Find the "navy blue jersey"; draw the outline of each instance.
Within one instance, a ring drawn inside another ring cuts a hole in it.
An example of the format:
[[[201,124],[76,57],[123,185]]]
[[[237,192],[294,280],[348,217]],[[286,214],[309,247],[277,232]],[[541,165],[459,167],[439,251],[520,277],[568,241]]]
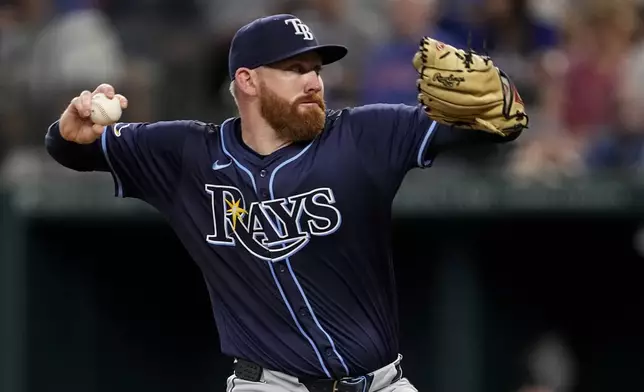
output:
[[[267,156],[260,156],[242,143],[239,118],[232,118],[217,126],[194,121],[178,121],[151,123],[120,123],[107,128],[100,141],[101,148],[115,181],[118,196],[139,198],[156,207],[168,220],[182,243],[203,272],[210,295],[223,353],[295,376],[334,377],[365,374],[394,361],[399,351],[397,301],[394,281],[390,225],[393,199],[406,173],[414,167],[426,167],[431,164],[431,148],[441,127],[426,116],[422,108],[399,105],[372,105],[328,112],[325,130],[312,142],[291,144]]]

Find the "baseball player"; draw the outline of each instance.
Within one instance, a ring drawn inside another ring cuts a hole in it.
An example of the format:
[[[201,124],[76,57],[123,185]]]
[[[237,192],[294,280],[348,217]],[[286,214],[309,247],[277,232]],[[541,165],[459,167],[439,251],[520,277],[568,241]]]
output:
[[[440,151],[462,145],[504,142],[515,139],[528,124],[522,101],[507,77],[486,57],[446,45],[424,36],[411,63],[419,72],[418,84],[419,105],[381,104],[335,110],[325,109],[322,67],[346,56],[345,46],[319,44],[309,27],[294,15],[275,15],[255,20],[239,30],[231,42],[229,61],[231,88],[240,115],[217,125],[194,121],[173,121],[149,123],[118,123],[105,127],[90,123],[91,95],[99,92],[118,99],[125,109],[128,101],[107,84],[78,95],[46,133],[46,149],[58,163],[73,170],[111,172],[118,197],[138,198],[153,206],[165,217],[202,271],[209,291],[223,354],[232,357],[234,372],[228,379],[226,391],[280,391],[317,392],[416,391],[403,375],[399,350],[397,300],[394,282],[390,224],[392,201],[407,171],[430,166]]]

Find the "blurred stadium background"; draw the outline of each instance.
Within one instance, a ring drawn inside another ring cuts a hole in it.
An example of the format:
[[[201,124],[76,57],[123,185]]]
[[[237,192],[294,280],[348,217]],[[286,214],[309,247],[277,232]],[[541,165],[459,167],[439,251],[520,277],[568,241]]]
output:
[[[226,78],[227,49],[231,36],[241,24],[266,13],[294,12],[307,22],[320,40],[348,44],[351,56],[324,71],[329,106],[336,108],[373,102],[415,102],[415,76],[409,61],[422,34],[464,47],[470,31],[475,50],[484,47],[518,85],[531,113],[531,129],[513,145],[462,151],[443,156],[432,169],[410,173],[396,200],[394,229],[405,372],[422,392],[573,392],[644,391],[644,294],[640,270],[644,248],[644,56],[643,1],[619,0],[1,0],[0,11],[0,392],[223,391],[232,362],[221,355],[202,278],[164,222],[141,202],[114,199],[109,175],[72,173],[56,165],[43,150],[43,135],[74,95],[108,81],[131,100],[124,121],[149,121],[190,118],[218,122],[234,113]]]

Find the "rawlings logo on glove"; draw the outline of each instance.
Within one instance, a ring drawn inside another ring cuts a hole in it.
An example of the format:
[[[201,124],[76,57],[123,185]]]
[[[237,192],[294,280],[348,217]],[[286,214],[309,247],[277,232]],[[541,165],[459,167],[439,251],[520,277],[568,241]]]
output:
[[[413,64],[419,74],[417,82],[419,102],[424,105],[429,116],[440,123],[489,132],[506,136],[528,127],[528,119],[522,99],[507,75],[493,64],[489,57],[480,55],[470,50],[465,51],[430,38],[426,37],[421,40],[419,49],[413,59]]]

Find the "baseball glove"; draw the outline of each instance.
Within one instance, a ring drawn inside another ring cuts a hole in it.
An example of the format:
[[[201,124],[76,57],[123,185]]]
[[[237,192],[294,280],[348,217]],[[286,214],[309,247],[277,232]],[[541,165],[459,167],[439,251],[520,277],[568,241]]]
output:
[[[426,111],[431,118],[439,123],[488,132],[506,136],[528,127],[528,118],[521,97],[507,75],[493,64],[492,60],[471,50],[459,49],[425,36],[420,43],[419,49],[413,59],[413,64],[419,74],[417,82],[419,102],[424,105]]]

